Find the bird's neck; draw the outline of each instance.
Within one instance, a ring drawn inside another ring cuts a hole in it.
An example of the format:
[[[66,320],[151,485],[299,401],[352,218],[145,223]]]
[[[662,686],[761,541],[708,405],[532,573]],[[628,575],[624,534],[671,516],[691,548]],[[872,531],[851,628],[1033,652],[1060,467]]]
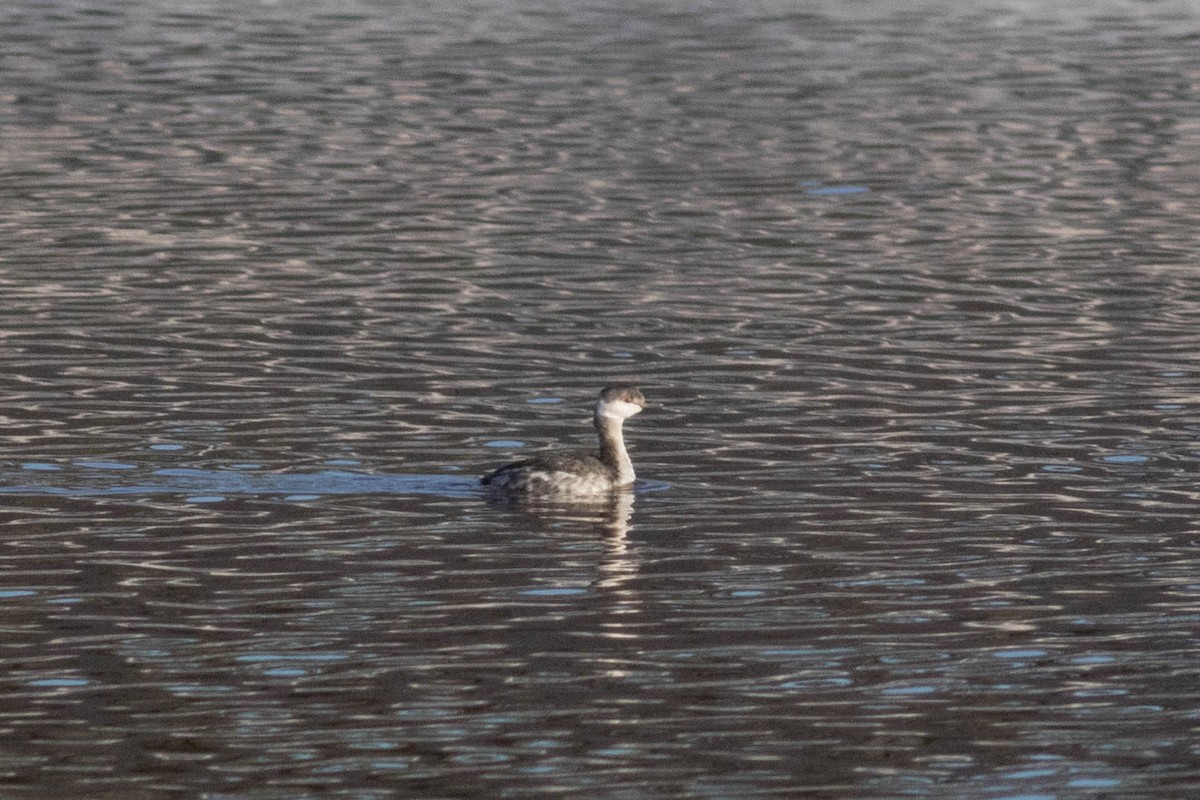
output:
[[[599,457],[605,465],[614,470],[617,482],[622,485],[633,482],[635,478],[634,470],[623,440],[623,419],[596,414],[594,422],[598,432],[600,441],[600,450]]]

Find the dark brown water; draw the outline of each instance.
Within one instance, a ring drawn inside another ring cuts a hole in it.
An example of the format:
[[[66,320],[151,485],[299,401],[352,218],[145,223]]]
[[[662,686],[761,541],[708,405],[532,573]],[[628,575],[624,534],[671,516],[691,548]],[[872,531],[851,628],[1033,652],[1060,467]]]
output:
[[[16,0],[0,13],[0,797],[77,798],[947,798],[990,800],[1190,796],[1200,788],[1200,495],[1196,487],[1200,426],[1200,10],[1181,2],[1044,5],[1006,0],[968,4],[610,3],[126,2]],[[613,505],[528,508],[491,504],[475,491],[474,476],[502,460],[556,442],[589,445],[588,404],[612,379],[635,380],[656,406],[626,426],[643,485]]]

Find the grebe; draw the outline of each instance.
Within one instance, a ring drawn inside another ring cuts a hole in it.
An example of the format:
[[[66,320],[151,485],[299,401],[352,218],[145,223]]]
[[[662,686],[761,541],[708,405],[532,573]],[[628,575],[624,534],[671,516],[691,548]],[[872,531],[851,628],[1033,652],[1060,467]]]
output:
[[[646,402],[641,392],[632,386],[616,385],[601,390],[594,412],[594,425],[598,431],[600,446],[598,454],[584,453],[556,453],[520,461],[500,467],[484,476],[480,482],[490,489],[506,492],[536,495],[583,495],[603,493],[634,482],[635,474],[623,440],[622,427],[624,420],[642,411]]]

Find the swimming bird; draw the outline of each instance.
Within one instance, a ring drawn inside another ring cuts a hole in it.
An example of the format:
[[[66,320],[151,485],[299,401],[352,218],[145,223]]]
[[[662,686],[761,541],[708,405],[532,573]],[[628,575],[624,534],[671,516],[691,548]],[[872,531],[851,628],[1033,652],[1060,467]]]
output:
[[[567,452],[546,454],[505,465],[490,472],[480,480],[483,485],[494,491],[527,495],[594,495],[632,484],[636,477],[623,438],[623,424],[625,420],[641,412],[647,403],[638,388],[626,385],[613,385],[602,389],[594,409],[594,425],[598,433],[600,446],[598,453]]]

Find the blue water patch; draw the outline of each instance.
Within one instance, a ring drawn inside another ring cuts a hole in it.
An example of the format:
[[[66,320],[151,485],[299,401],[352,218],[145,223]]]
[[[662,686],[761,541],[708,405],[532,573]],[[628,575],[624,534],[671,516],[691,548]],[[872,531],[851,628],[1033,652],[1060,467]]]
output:
[[[21,465],[23,469],[31,471],[57,471],[62,469],[61,466],[52,464],[35,462],[29,462]]]
[[[1048,655],[1047,651],[1038,649],[1015,649],[1009,650],[999,651],[993,654],[996,658],[1013,659],[1040,658]]]
[[[304,473],[284,473],[229,469],[164,468],[137,474],[136,479],[119,482],[111,475],[100,478],[101,472],[78,472],[68,483],[62,470],[54,473],[59,485],[40,485],[32,483],[32,475],[18,479],[0,474],[0,493],[41,496],[124,496],[181,494],[191,503],[219,502],[235,495],[264,495],[296,499],[333,495],[362,494],[406,494],[460,497],[478,496],[480,492],[477,480],[469,475],[414,475],[367,473],[332,470]]]
[[[1143,464],[1149,461],[1149,456],[1129,454],[1127,455],[1114,455],[1103,457],[1103,462],[1118,464]]]
[[[462,753],[451,757],[451,760],[456,763],[468,765],[477,765],[506,763],[513,758],[507,754],[501,753]]]
[[[520,594],[528,596],[569,596],[582,595],[587,593],[587,589],[582,587],[555,587],[557,588],[534,589],[522,591]]]
[[[867,193],[871,191],[869,187],[861,185],[845,185],[813,186],[809,185],[804,189],[804,193],[808,195],[819,196],[834,196]]]
[[[853,682],[850,678],[831,676],[785,681],[779,684],[780,689],[791,692],[802,691],[808,692],[829,689],[846,688],[852,686]]]
[[[533,398],[527,401],[530,404],[557,404],[563,402],[563,398],[557,397],[541,397],[537,398]]]
[[[518,448],[526,446],[524,442],[515,440],[492,440],[484,443],[485,446],[495,448]]]
[[[19,597],[26,597],[36,595],[38,592],[31,590],[0,590],[0,599],[7,599]]]
[[[84,686],[88,685],[91,681],[81,678],[49,678],[30,681],[25,685],[33,687],[66,688]]]
[[[1089,655],[1085,656],[1081,656],[1071,659],[1072,663],[1079,664],[1096,664],[1111,663],[1116,660],[1113,656],[1103,655]]]
[[[150,450],[167,452],[172,451],[180,451],[185,449],[183,444],[163,443],[161,444],[154,444],[149,446]]]
[[[909,696],[931,694],[936,692],[936,688],[932,686],[923,686],[895,687],[887,688],[882,691],[882,695],[904,695]]]
[[[1076,778],[1069,781],[1067,785],[1072,788],[1097,789],[1110,789],[1115,788],[1121,785],[1123,782],[1117,779],[1105,778]]]
[[[262,671],[262,675],[273,677],[301,677],[307,675],[309,671],[298,668],[277,668]]]
[[[1007,773],[1005,777],[1011,779],[1026,780],[1034,778],[1049,777],[1058,774],[1058,769],[1035,768],[1037,769],[1026,769]]]

